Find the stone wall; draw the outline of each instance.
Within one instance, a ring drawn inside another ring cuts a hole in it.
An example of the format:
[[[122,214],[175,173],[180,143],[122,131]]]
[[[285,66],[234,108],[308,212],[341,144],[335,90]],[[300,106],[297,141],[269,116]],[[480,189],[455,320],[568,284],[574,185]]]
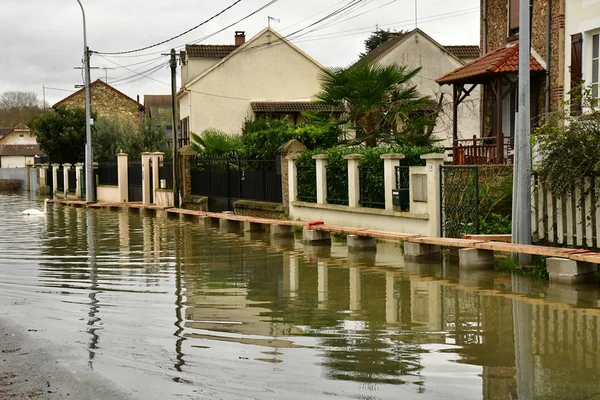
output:
[[[134,126],[139,127],[143,121],[143,112],[140,108],[140,104],[105,83],[100,81],[97,81],[91,84],[91,110],[99,117],[112,117],[116,116],[132,123]],[[85,91],[83,90],[70,97],[56,104],[70,108],[85,108]]]
[[[274,203],[246,200],[238,200],[233,205],[235,214],[237,215],[264,218],[277,219],[281,219],[286,215],[282,203]]]

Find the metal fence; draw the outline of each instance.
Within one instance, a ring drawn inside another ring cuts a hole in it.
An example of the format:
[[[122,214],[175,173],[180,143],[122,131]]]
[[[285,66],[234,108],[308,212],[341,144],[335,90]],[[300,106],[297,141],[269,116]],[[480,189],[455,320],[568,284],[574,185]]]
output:
[[[58,192],[63,192],[64,190],[64,175],[63,168],[61,165],[57,170],[57,177],[56,188]]]
[[[118,164],[115,162],[99,162],[96,172],[98,176],[98,184],[101,185],[118,186]]]
[[[173,160],[166,160],[162,159],[159,165],[159,174],[160,188],[164,189],[173,190]]]
[[[395,201],[394,205],[399,207],[401,211],[410,211],[410,166],[395,166],[395,172],[396,188],[398,192],[398,197],[397,204]]]
[[[68,192],[74,193],[76,190],[77,180],[75,167],[70,167],[67,173],[68,177]]]
[[[197,158],[191,173],[192,195],[213,197],[227,199],[229,206],[233,200],[242,199],[282,203],[282,185],[281,176],[276,169],[276,160],[251,160],[212,158]]]
[[[297,170],[298,200],[306,202],[316,203],[317,199],[316,186],[316,166],[313,164],[309,165],[297,166]]]
[[[327,165],[326,169],[327,179],[327,203],[332,204],[345,205],[349,205],[348,194],[348,166],[346,161],[341,165]]]
[[[383,167],[359,166],[360,180],[360,204],[364,207],[385,209],[385,197],[384,180]]]

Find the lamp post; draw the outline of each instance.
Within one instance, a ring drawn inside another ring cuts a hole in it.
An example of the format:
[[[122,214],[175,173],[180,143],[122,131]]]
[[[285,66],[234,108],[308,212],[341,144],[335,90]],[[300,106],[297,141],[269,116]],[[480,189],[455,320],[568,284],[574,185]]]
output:
[[[91,133],[91,120],[90,97],[90,71],[89,64],[90,52],[87,46],[86,25],[85,11],[80,0],[77,0],[81,9],[83,17],[83,28],[84,50],[85,89],[86,132],[85,159],[86,181],[86,202],[93,202],[93,159]]]

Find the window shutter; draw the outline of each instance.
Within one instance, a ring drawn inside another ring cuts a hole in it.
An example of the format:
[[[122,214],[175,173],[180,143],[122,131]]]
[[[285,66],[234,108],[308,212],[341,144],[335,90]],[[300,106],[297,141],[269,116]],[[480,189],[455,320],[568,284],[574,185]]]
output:
[[[518,32],[519,24],[519,0],[509,0],[509,30],[510,34],[512,34]]]
[[[570,94],[571,115],[580,115],[582,107],[581,104],[581,94],[582,94],[580,85],[582,84],[582,51],[583,37],[581,33],[571,35],[571,55],[570,78],[571,83]]]

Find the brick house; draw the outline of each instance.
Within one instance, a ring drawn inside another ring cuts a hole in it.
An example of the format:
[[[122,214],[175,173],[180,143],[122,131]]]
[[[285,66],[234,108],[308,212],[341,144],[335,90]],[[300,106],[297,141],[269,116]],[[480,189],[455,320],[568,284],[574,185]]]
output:
[[[517,100],[519,17],[519,0],[481,0],[481,37],[482,57],[467,64],[435,80],[441,85],[451,85],[453,89],[453,96],[459,103],[469,96],[475,86],[481,85],[483,89],[481,140],[476,143],[459,143],[456,123],[454,129],[454,148],[453,155],[455,163],[512,163],[511,151],[513,146],[516,126]],[[533,128],[543,122],[552,112],[561,111],[565,90],[565,0],[536,0],[532,10],[531,23],[531,123]]]
[[[45,154],[40,148],[36,140],[35,133],[27,126],[19,123],[16,127],[4,128],[0,127],[0,168],[22,168],[28,165],[36,163],[36,160],[40,160]]]
[[[112,117],[116,116],[130,122],[136,127],[140,127],[144,119],[144,106],[115,88],[99,79],[90,84],[91,100],[91,110],[99,117]],[[67,108],[85,108],[85,89],[83,88],[54,104],[53,108],[60,106],[64,106]]]

